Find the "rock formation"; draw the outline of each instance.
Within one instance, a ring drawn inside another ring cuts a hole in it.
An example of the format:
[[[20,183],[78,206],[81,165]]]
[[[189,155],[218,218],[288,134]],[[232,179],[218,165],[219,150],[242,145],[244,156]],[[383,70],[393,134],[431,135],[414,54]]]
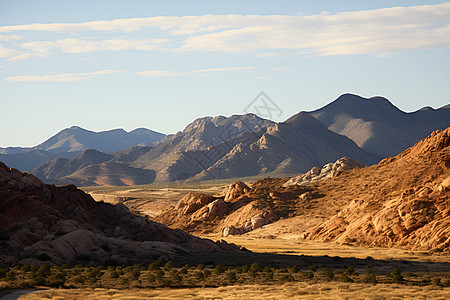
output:
[[[36,264],[47,262],[58,264],[69,263],[123,263],[147,263],[161,258],[176,259],[198,251],[238,251],[237,247],[224,243],[215,243],[209,240],[201,239],[179,230],[173,230],[132,213],[122,204],[114,205],[94,201],[91,197],[72,185],[58,187],[44,184],[31,174],[24,173],[0,163],[0,265],[12,265],[25,263]],[[214,206],[220,211],[220,207]]]
[[[315,228],[310,232],[307,238],[342,243],[353,242],[378,246],[402,246],[410,248],[449,250],[450,244],[450,127],[445,130],[433,132],[430,136],[395,157],[383,160],[378,165],[357,170],[341,179],[346,184],[341,193],[343,199],[348,199],[348,204],[337,214]],[[333,184],[339,185],[340,181],[339,177]],[[361,183],[361,178],[367,179]],[[355,190],[358,185],[360,190]]]
[[[223,232],[224,236],[231,234],[242,234],[250,231],[272,222],[279,218],[275,211],[269,207],[261,208],[258,204],[258,198],[251,193],[252,189],[242,181],[236,181],[225,189],[223,195],[216,197],[199,193],[188,193],[173,207],[161,213],[155,220],[174,228],[178,228],[192,232],[203,232],[208,231]]]
[[[325,165],[321,169],[317,167],[313,167],[311,170],[304,174],[301,174],[297,176],[292,178],[283,185],[285,187],[292,185],[307,185],[313,182],[320,180],[332,178],[336,177],[344,171],[358,167],[361,168],[365,166],[365,165],[351,158],[347,157],[339,158],[335,163],[329,163]]]

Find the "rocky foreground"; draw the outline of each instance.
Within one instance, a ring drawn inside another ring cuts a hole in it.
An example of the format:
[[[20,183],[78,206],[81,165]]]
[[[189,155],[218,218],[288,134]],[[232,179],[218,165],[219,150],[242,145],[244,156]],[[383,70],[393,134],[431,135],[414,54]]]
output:
[[[200,239],[180,230],[172,230],[161,224],[150,221],[143,217],[132,214],[123,204],[113,205],[95,201],[91,196],[71,185],[57,187],[44,184],[34,176],[8,167],[0,162],[0,265],[35,264],[50,262],[55,264],[72,263],[88,263],[117,264],[146,263],[158,260],[166,260],[182,257],[197,251],[220,253],[221,252],[241,252],[237,247],[226,243],[216,243],[206,239]]]

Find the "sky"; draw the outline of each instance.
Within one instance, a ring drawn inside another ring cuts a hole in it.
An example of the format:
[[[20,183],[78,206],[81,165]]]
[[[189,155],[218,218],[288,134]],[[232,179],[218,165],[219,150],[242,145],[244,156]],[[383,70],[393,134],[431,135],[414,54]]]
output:
[[[403,111],[412,112],[426,106],[437,108],[450,104],[450,2],[436,1],[233,1],[176,1],[106,0],[88,1],[44,0],[40,1],[0,0],[0,110],[3,116],[0,120],[0,146],[34,146],[67,127],[75,125],[95,131],[123,128],[127,131],[142,127],[168,134],[181,130],[196,118],[207,116],[242,114],[248,111],[257,96],[263,91],[278,109],[270,118],[276,121],[283,121],[299,111],[315,110],[331,102],[344,93],[353,93],[365,97],[384,96]]]

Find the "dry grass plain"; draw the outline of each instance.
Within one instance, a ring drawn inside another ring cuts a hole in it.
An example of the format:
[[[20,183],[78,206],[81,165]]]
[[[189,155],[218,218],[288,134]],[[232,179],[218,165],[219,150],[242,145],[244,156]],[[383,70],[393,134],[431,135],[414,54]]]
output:
[[[433,285],[421,286],[413,286],[393,284],[380,284],[374,285],[358,283],[324,282],[292,282],[276,285],[237,285],[214,288],[183,288],[171,289],[167,288],[128,290],[107,290],[103,289],[93,290],[80,289],[68,290],[53,290],[41,291],[23,296],[19,299],[179,299],[238,299],[244,297],[248,299],[450,299],[450,288]],[[341,257],[362,259],[371,258],[384,261],[425,263],[428,272],[444,274],[448,279],[447,270],[440,270],[438,264],[434,268],[433,263],[450,263],[448,254],[398,248],[388,248],[348,245],[306,240],[301,238],[302,229],[322,220],[338,207],[330,206],[324,214],[313,216],[309,214],[281,220],[240,236],[229,236],[224,238],[217,234],[202,235],[201,237],[217,240],[223,239],[244,247],[254,252],[292,255]],[[150,186],[124,187],[111,188],[99,187],[85,188],[96,200],[114,203],[122,203],[132,210],[153,217],[161,211],[175,204],[188,192],[199,192],[218,196],[230,182],[209,182],[201,185],[167,186],[160,187]],[[388,267],[376,268],[377,272],[388,273],[392,270]],[[410,264],[417,272],[417,266],[407,263],[401,270],[407,272]]]
[[[282,285],[238,285],[214,288],[188,288],[174,289],[162,288],[149,290],[135,289],[128,290],[102,289],[95,289],[91,290],[85,289],[60,290],[54,289],[36,292],[21,296],[19,299],[23,300],[46,299],[134,299],[247,299],[375,299],[450,299],[450,287],[443,288],[436,286],[408,286],[393,284],[377,284],[379,285],[338,283],[334,282],[315,284],[311,284],[303,282],[296,282],[294,283],[286,283]]]

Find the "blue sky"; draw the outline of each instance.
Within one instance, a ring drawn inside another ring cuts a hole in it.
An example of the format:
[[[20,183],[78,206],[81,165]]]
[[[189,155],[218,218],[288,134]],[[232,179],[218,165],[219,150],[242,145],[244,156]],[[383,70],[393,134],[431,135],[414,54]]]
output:
[[[425,106],[437,108],[450,103],[450,2],[432,1],[116,1],[42,1],[0,0],[0,105],[4,116],[0,121],[0,146],[29,146],[37,144],[65,127],[76,125],[96,131],[117,128],[131,130],[140,126],[166,133],[175,133],[196,118],[209,115],[241,114],[250,102],[263,90],[284,112],[273,120],[281,121],[302,110],[314,110],[327,104],[343,93],[353,93],[368,97],[379,95],[386,97],[402,110],[410,112]]]

